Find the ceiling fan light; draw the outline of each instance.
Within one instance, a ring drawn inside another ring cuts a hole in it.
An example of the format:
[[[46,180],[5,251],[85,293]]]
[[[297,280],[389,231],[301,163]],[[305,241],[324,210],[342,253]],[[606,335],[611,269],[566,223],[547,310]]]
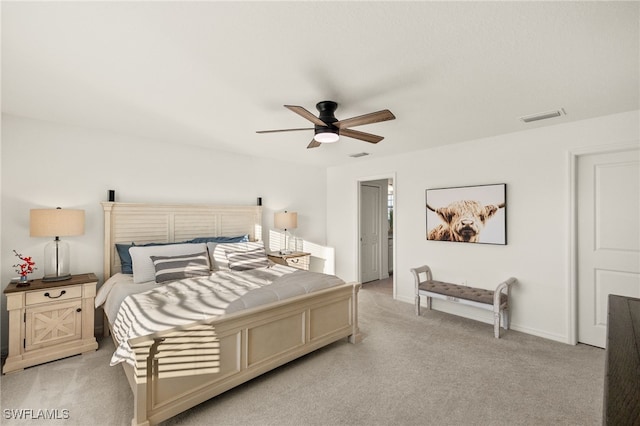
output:
[[[340,136],[336,133],[330,132],[320,132],[315,134],[314,138],[317,142],[324,143],[334,143],[338,141]]]

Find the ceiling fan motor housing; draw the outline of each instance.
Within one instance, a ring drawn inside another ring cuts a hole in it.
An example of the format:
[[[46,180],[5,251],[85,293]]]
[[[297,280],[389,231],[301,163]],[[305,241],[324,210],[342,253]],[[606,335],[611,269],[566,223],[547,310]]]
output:
[[[337,102],[329,101],[321,101],[316,104],[316,107],[319,112],[319,116],[318,118],[328,125],[326,126],[315,125],[315,134],[329,132],[339,134],[339,129],[331,124],[339,120],[335,116],[335,112],[338,106]]]

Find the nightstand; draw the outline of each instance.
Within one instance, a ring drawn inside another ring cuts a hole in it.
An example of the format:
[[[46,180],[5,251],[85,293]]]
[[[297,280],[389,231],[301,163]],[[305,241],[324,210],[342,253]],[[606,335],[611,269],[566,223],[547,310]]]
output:
[[[277,252],[268,253],[268,257],[272,262],[304,270],[309,270],[310,258],[311,254],[304,252],[293,252],[286,254],[281,254]]]
[[[40,280],[33,280],[28,287],[19,287],[14,283],[9,284],[3,291],[7,298],[7,309],[9,313],[9,344],[8,355],[3,370],[3,374],[39,364],[82,353],[96,350],[98,345],[94,335],[94,301],[96,293],[97,278],[94,273],[74,275],[68,280],[56,282],[44,282]]]

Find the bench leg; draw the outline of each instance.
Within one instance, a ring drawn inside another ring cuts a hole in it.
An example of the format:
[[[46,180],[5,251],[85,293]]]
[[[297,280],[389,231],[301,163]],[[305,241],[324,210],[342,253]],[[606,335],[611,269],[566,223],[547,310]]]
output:
[[[420,295],[418,294],[415,299],[415,307],[416,315],[420,316],[420,303],[421,303],[420,299]],[[428,310],[431,310],[432,306],[432,297],[426,296],[426,302],[427,300],[426,306]]]
[[[506,330],[508,330],[510,326],[509,322],[510,318],[509,310],[508,309],[504,309],[502,312],[502,316],[503,328]]]
[[[495,312],[494,310],[494,334],[495,338],[500,338],[500,312]]]

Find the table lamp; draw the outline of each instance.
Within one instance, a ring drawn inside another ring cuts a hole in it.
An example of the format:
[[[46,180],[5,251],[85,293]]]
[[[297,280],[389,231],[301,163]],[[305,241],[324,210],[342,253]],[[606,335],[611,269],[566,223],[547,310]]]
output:
[[[280,250],[280,254],[288,254],[292,252],[288,248],[288,241],[287,243],[288,231],[290,229],[295,229],[297,226],[297,213],[284,211],[275,213],[274,218],[274,226],[279,229],[283,229],[285,241],[284,248]]]
[[[42,280],[46,282],[61,281],[66,280],[71,278],[70,269],[70,253],[68,244],[60,239],[61,236],[76,236],[84,234],[84,222],[85,214],[84,210],[66,209],[62,209],[59,207],[55,209],[31,209],[30,214],[30,237],[54,237],[54,240],[49,243],[45,246],[44,269],[44,276]]]

